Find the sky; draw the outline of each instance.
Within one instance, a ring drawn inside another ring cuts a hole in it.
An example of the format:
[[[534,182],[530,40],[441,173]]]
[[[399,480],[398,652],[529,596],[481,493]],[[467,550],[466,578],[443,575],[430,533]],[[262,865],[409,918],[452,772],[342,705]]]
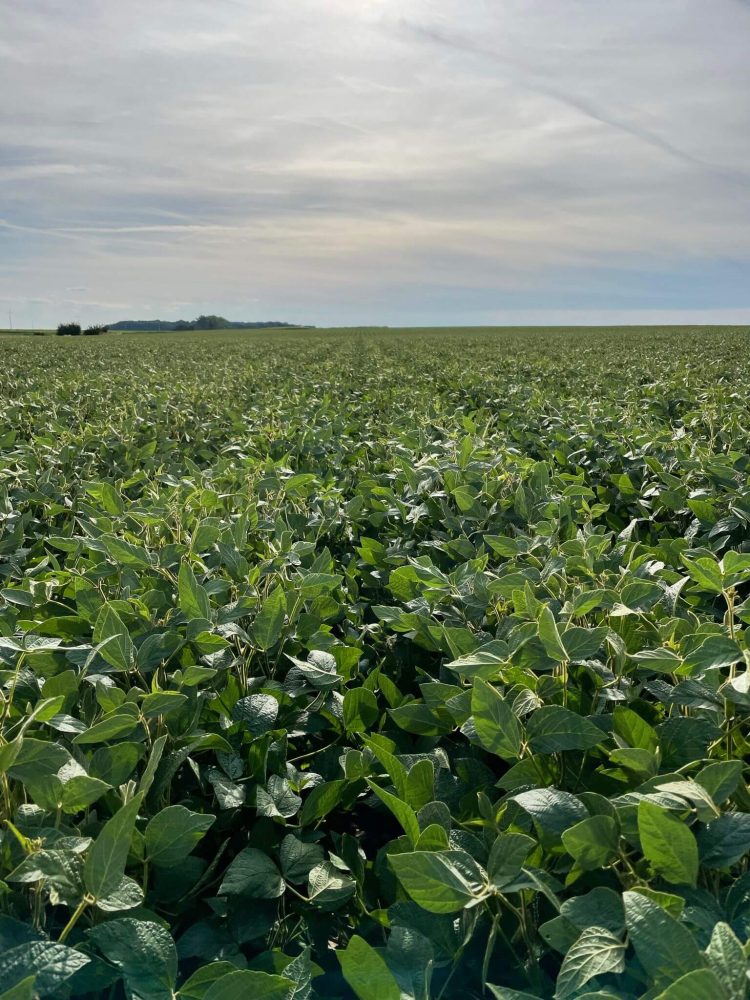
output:
[[[431,325],[750,322],[750,0],[173,0],[0,0],[0,326],[52,326],[61,321],[110,322],[125,318],[187,318],[210,312],[241,320],[279,320],[320,325]]]

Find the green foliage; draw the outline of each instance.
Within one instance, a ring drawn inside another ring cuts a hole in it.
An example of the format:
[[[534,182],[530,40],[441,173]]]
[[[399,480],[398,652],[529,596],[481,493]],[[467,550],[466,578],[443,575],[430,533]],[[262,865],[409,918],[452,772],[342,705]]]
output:
[[[748,756],[750,580],[750,433],[746,416],[747,337],[739,331],[709,345],[703,333],[477,333],[327,333],[94,338],[89,342],[6,338],[0,495],[0,998],[265,1000],[584,1000],[741,1000],[746,997],[750,913]]]

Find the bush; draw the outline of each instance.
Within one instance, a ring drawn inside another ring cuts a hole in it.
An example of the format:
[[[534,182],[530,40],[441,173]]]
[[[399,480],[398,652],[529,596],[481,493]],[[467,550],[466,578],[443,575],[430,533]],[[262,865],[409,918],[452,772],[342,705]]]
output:
[[[58,326],[57,331],[57,336],[76,336],[81,335],[81,328],[79,324],[75,323],[63,323]]]
[[[107,332],[108,327],[100,325],[93,325],[83,330],[83,336],[97,336]]]

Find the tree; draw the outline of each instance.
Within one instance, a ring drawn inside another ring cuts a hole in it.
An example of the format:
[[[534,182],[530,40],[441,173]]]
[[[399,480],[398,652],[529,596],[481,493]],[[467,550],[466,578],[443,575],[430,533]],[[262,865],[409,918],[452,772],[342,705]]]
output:
[[[79,324],[75,323],[63,323],[58,326],[57,331],[57,336],[76,336],[81,335],[81,328]]]

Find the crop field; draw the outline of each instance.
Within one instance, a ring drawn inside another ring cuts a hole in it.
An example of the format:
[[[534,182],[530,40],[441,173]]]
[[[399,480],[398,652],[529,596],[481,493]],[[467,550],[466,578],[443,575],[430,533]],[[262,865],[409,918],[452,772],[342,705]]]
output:
[[[741,1000],[746,997],[750,930],[750,796],[746,761],[750,752],[750,332],[736,327],[591,330],[319,331],[114,334],[90,339],[3,335],[0,398],[0,1000],[41,997],[122,1000]]]

